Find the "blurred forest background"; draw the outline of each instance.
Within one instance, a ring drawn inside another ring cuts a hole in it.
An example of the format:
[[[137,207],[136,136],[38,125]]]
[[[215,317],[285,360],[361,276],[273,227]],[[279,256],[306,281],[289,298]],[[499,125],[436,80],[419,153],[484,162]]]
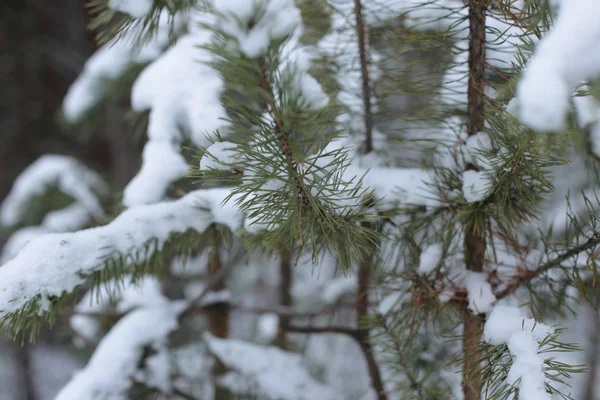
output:
[[[126,123],[114,108],[105,110],[105,121],[113,121],[110,125],[89,128],[83,135],[71,132],[60,123],[60,106],[67,90],[81,71],[85,62],[96,49],[94,34],[87,29],[90,16],[83,0],[1,0],[0,8],[0,202],[4,199],[18,174],[43,154],[48,153],[75,155],[89,166],[107,177],[114,188],[121,189],[134,174],[138,164],[137,148],[131,135],[122,134]],[[62,345],[64,341],[58,332],[48,331],[41,334],[34,345],[12,342],[4,334],[0,339],[0,397],[4,400],[41,400],[52,399],[76,369],[85,365],[85,359],[79,361],[76,354],[65,351]],[[128,91],[123,94],[123,107],[127,109]],[[0,232],[0,249],[6,239],[6,233]]]

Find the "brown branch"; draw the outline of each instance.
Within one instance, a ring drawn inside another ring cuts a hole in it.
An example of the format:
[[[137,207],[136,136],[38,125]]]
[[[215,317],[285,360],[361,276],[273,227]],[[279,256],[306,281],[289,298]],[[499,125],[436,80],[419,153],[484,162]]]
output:
[[[372,364],[377,367],[375,358],[370,343],[365,339],[363,330],[358,329],[334,326],[325,327],[303,326],[288,326],[288,332],[311,334],[341,334],[349,336],[356,341],[359,346],[368,365],[370,375],[372,373],[370,365]],[[379,377],[379,382],[372,382],[373,387],[377,392],[378,399],[387,399],[387,396],[384,390],[383,384],[379,375],[379,369],[377,368],[377,373]],[[373,381],[373,376],[370,377]]]
[[[354,0],[355,5],[354,10],[356,25],[356,31],[358,38],[358,47],[361,67],[362,87],[362,93],[364,112],[365,138],[365,153],[370,153],[373,149],[373,140],[372,136],[373,126],[373,121],[371,105],[371,94],[370,81],[368,67],[367,44],[366,31],[363,18],[361,0]]]
[[[290,175],[294,181],[298,195],[303,201],[304,205],[310,208],[309,197],[301,178],[298,173],[297,167],[297,163],[294,157],[291,145],[287,136],[283,122],[280,117],[274,100],[275,97],[273,89],[268,79],[265,66],[263,65],[260,69],[260,86],[267,94],[268,99],[267,102],[269,114],[275,123],[275,133],[278,139],[280,148],[287,164]]]
[[[187,400],[198,400],[200,399],[188,393],[183,391],[183,390],[176,387],[174,387],[172,388],[173,394],[174,394],[178,396]]]
[[[341,327],[335,326],[325,327],[305,326],[301,326],[289,325],[287,329],[288,332],[300,333],[309,334],[341,334],[349,336],[356,340],[360,342],[358,330],[353,328]]]
[[[596,232],[583,243],[570,249],[553,259],[543,264],[534,270],[520,275],[508,286],[504,289],[496,293],[495,294],[497,300],[501,299],[515,292],[520,286],[529,282],[550,269],[560,266],[561,263],[583,252],[591,249],[600,244],[600,232]]]

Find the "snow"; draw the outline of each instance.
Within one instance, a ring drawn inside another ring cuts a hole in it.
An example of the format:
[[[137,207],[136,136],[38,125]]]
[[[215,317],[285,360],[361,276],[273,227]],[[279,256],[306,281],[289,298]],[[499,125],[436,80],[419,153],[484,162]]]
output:
[[[106,94],[106,88],[105,79],[114,80],[123,75],[129,67],[133,65],[146,63],[158,57],[169,42],[169,34],[171,23],[177,28],[184,20],[179,16],[170,19],[168,12],[164,11],[160,14],[158,28],[155,34],[136,51],[135,46],[135,39],[139,32],[140,27],[131,27],[120,36],[102,45],[87,61],[82,72],[68,90],[63,102],[63,112],[67,122],[77,122],[90,110],[98,104]],[[117,6],[127,7],[134,11],[142,12],[141,1],[134,9],[133,5],[136,0],[121,0]]]
[[[0,263],[6,262],[18,254],[31,240],[44,234],[59,232],[72,231],[83,228],[90,222],[90,214],[87,209],[78,203],[75,203],[65,208],[48,213],[44,219],[41,225],[22,228],[12,234],[3,247],[0,259]]]
[[[279,315],[272,313],[267,313],[262,315],[261,315],[258,321],[258,336],[262,341],[269,342],[275,339],[277,335],[279,328]]]
[[[200,169],[205,170],[214,169],[218,170],[224,168],[224,166],[231,165],[235,163],[237,152],[234,150],[238,147],[233,143],[225,141],[221,142],[217,142],[208,147],[200,162]]]
[[[120,11],[128,14],[135,18],[141,18],[146,16],[152,9],[152,0],[109,0],[108,5],[111,8],[117,11]]]
[[[494,295],[490,284],[487,280],[487,274],[482,272],[467,271],[467,274],[465,278],[465,286],[467,290],[469,303],[468,308],[472,311],[477,314],[485,313],[490,311],[496,301],[496,297]]]
[[[477,166],[486,170],[491,170],[492,168],[486,153],[492,150],[492,145],[491,140],[488,134],[484,132],[478,132],[477,134],[469,136],[466,142],[467,155],[466,155],[464,160],[472,163]]]
[[[141,204],[151,204],[162,200],[170,184],[178,179],[182,178],[188,170],[188,166],[184,158],[174,146],[170,143],[149,141],[144,148],[142,156],[144,161],[140,170],[136,176],[131,180],[124,190],[124,194],[123,201],[124,205],[129,207]]]
[[[77,205],[67,211],[69,215],[61,214],[53,214],[44,224],[50,227],[61,224],[61,230],[66,225],[77,225],[83,208],[90,215],[98,216],[104,213],[93,190],[105,191],[105,185],[99,175],[85,167],[72,157],[59,155],[43,155],[21,173],[15,181],[10,192],[0,206],[0,225],[8,226],[17,225],[28,211],[27,207],[30,200],[36,197],[41,196],[50,188],[55,186],[64,193],[75,199]],[[65,218],[74,218],[67,222]],[[65,225],[59,220],[63,220]]]
[[[196,190],[177,201],[137,207],[125,211],[118,217],[107,225],[71,233],[53,233],[36,238],[27,244],[19,254],[0,268],[0,312],[4,314],[15,312],[37,296],[41,296],[42,300],[50,296],[59,296],[67,292],[71,292],[85,281],[85,276],[103,268],[103,259],[115,252],[127,253],[140,250],[149,239],[154,239],[159,249],[172,234],[185,232],[191,229],[202,232],[212,223],[221,223],[227,225],[234,232],[241,227],[242,215],[230,204],[221,204],[231,191],[224,189]],[[136,261],[141,262],[150,255],[142,251]]]
[[[176,303],[169,303],[164,305],[151,307],[143,307],[130,312],[118,322],[102,340],[99,344],[86,367],[81,371],[60,391],[55,400],[98,400],[102,399],[121,400],[128,399],[128,391],[133,384],[132,379],[138,376],[138,365],[144,353],[144,348],[149,346],[160,352],[165,348],[168,334],[178,327],[178,316],[182,309],[182,304]],[[146,383],[150,385],[165,390],[171,387],[164,387],[170,380],[170,369],[163,358],[161,365],[156,365],[154,361],[149,363],[154,379]]]
[[[577,114],[577,118],[578,124],[582,129],[594,123],[598,118],[598,114],[600,107],[598,103],[592,95],[586,95],[582,96],[573,96],[573,103]],[[586,84],[580,90],[589,90]]]
[[[232,390],[238,390],[242,393],[246,393],[249,388],[244,385],[240,385],[240,376],[249,380],[260,397],[265,399],[310,400],[315,399],[332,400],[341,398],[332,388],[317,381],[310,375],[299,354],[286,352],[273,346],[262,346],[234,339],[219,339],[206,333],[204,337],[212,353],[227,367],[234,370],[235,374],[229,378],[225,376],[221,383],[229,383]],[[234,375],[237,379],[231,379]]]
[[[437,243],[424,248],[420,255],[420,259],[418,268],[418,272],[421,274],[426,275],[433,271],[438,265],[441,260],[443,252],[443,247],[441,243]]]
[[[462,192],[467,202],[471,203],[484,200],[488,194],[491,184],[491,179],[488,173],[480,171],[468,170],[463,172]]]
[[[211,36],[207,31],[197,29],[180,38],[168,51],[142,71],[132,87],[132,108],[137,111],[151,110],[148,131],[148,140],[144,150],[141,170],[125,189],[123,203],[129,207],[161,201],[171,183],[184,176],[188,167],[180,153],[184,137],[188,137],[197,147],[206,147],[210,145],[209,137],[217,130],[224,127],[227,115],[219,100],[223,84],[218,72],[204,63],[213,58],[208,51],[199,47],[208,44]]]
[[[552,328],[529,318],[524,318],[520,310],[516,307],[502,306],[495,306],[488,318],[484,330],[484,340],[495,346],[506,344],[514,359],[506,379],[508,383],[514,385],[518,383],[520,400],[550,400],[551,396],[546,392],[545,387],[544,360],[542,355],[538,354],[539,343],[554,332]]]
[[[322,292],[323,300],[328,304],[334,304],[339,301],[344,297],[342,296],[352,295],[356,292],[357,288],[357,283],[355,277],[349,274],[349,275],[337,277],[327,282],[324,287]]]
[[[88,291],[79,302],[74,310],[76,314],[70,318],[70,326],[80,337],[90,342],[95,342],[98,337],[100,327],[96,317],[78,314],[76,313],[83,313],[96,312],[105,310],[109,307],[111,302],[116,302],[116,311],[125,312],[140,306],[156,306],[164,304],[168,301],[162,293],[160,283],[155,277],[147,276],[133,283],[130,276],[125,276],[116,281],[110,281],[102,285],[97,289]]]
[[[256,58],[265,54],[271,42],[282,39],[293,32],[295,28],[301,26],[301,18],[300,13],[292,0],[251,1],[225,0],[219,0],[214,3],[215,11],[221,16],[219,25],[222,30],[236,39],[242,52],[251,58]],[[256,12],[260,7],[264,8],[259,17],[254,23],[251,29],[247,29],[248,23],[256,16]]]
[[[557,131],[565,126],[567,113],[570,109],[570,99],[573,89],[581,82],[597,78],[600,73],[600,26],[596,23],[600,17],[600,2],[593,0],[572,0],[561,2],[554,24],[536,48],[534,54],[526,68],[516,90],[520,105],[519,116],[521,121],[532,129],[540,131]]]

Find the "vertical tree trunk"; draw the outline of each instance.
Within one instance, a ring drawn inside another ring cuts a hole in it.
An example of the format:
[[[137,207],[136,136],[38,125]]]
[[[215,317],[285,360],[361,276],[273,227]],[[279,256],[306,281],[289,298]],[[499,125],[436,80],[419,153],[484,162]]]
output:
[[[359,265],[358,278],[358,287],[356,300],[357,320],[358,338],[367,363],[368,370],[372,386],[376,392],[378,400],[387,400],[386,394],[378,364],[375,358],[370,340],[370,330],[368,326],[365,326],[365,321],[368,317],[369,305],[369,289],[373,266],[372,259],[376,251],[376,246],[373,246],[372,251]],[[374,228],[373,224],[365,223],[368,228]]]
[[[291,263],[292,253],[290,249],[285,249],[280,252],[280,274],[279,297],[279,301],[281,305],[288,307],[292,305],[291,289],[293,280],[292,275],[292,267]],[[287,330],[291,319],[287,316],[279,316],[278,343],[279,347],[285,350],[289,349],[287,338]]]
[[[364,111],[365,139],[365,153],[370,153],[373,149],[373,142],[372,135],[373,125],[370,81],[368,67],[367,42],[366,31],[363,17],[361,0],[354,0],[355,7],[354,10],[357,36],[358,38],[359,54],[361,67],[362,89],[362,94]]]
[[[227,338],[229,334],[230,303],[224,301],[219,301],[209,304],[204,307],[204,312],[207,319],[209,332],[214,336],[220,338]],[[209,256],[208,273],[212,275],[216,273],[223,267],[221,263],[220,254],[220,243],[218,230],[214,227],[214,245]],[[224,277],[213,289],[214,292],[218,292],[226,288]]]
[[[485,119],[484,108],[485,39],[485,22],[488,0],[469,0],[469,67],[467,122],[467,132],[469,136],[475,135],[483,128]],[[462,386],[465,400],[480,400],[482,385],[477,351],[485,321],[484,316],[480,315],[470,315],[465,306],[463,333],[463,352],[464,356]],[[485,254],[485,241],[484,234],[478,222],[474,217],[465,225],[464,250],[467,271],[482,272]],[[474,169],[474,165],[467,165],[467,169]]]
[[[33,376],[32,377],[29,343],[23,340],[23,343],[15,342],[16,355],[16,359],[18,366],[18,370],[21,377],[21,387],[20,391],[23,400],[35,400],[36,398]]]

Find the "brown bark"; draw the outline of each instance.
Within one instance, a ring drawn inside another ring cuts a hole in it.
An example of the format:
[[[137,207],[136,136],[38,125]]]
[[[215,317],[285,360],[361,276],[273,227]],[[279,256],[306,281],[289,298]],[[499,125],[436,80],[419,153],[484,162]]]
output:
[[[364,325],[364,320],[368,317],[369,305],[369,288],[373,266],[372,257],[376,249],[374,245],[372,254],[366,257],[359,265],[358,278],[358,288],[356,301],[357,319],[357,339],[360,345],[366,360],[369,374],[371,380],[372,388],[376,391],[378,400],[387,400],[387,399],[378,364],[375,358],[370,340],[370,329]],[[372,228],[371,223],[367,227]]]
[[[370,81],[368,67],[368,61],[367,44],[366,31],[363,18],[361,0],[354,0],[355,7],[354,10],[357,35],[358,39],[359,53],[361,67],[362,89],[362,94],[364,111],[365,139],[365,148],[364,150],[367,154],[373,150],[373,141],[372,137],[373,125],[373,121],[371,105],[371,94]]]
[[[291,258],[292,254],[289,249],[283,249],[280,254],[280,274],[279,297],[280,306],[288,307],[293,305],[291,293],[292,279],[292,267]],[[278,341],[279,347],[285,350],[288,350],[287,332],[290,322],[290,316],[280,315],[279,318]]]
[[[469,69],[467,119],[467,132],[469,136],[475,135],[483,128],[485,119],[484,109],[485,59],[485,22],[488,0],[469,0],[469,52],[468,65]],[[463,337],[463,366],[462,387],[465,400],[479,400],[481,395],[482,383],[480,375],[481,367],[478,361],[478,345],[481,341],[481,337],[485,318],[481,315],[471,315],[465,307],[464,314]],[[485,238],[477,223],[472,220],[465,227],[464,251],[465,257],[465,264],[468,271],[482,272],[485,258]],[[467,165],[467,169],[473,169],[473,165]]]
[[[216,302],[203,307],[208,323],[208,327],[209,331],[213,336],[221,338],[227,338],[229,333],[229,326],[230,306],[228,302]],[[216,274],[222,267],[219,255],[219,246],[217,245],[212,251],[210,256],[208,268],[209,274]],[[225,279],[223,278],[214,286],[213,291],[217,292],[225,289]]]

